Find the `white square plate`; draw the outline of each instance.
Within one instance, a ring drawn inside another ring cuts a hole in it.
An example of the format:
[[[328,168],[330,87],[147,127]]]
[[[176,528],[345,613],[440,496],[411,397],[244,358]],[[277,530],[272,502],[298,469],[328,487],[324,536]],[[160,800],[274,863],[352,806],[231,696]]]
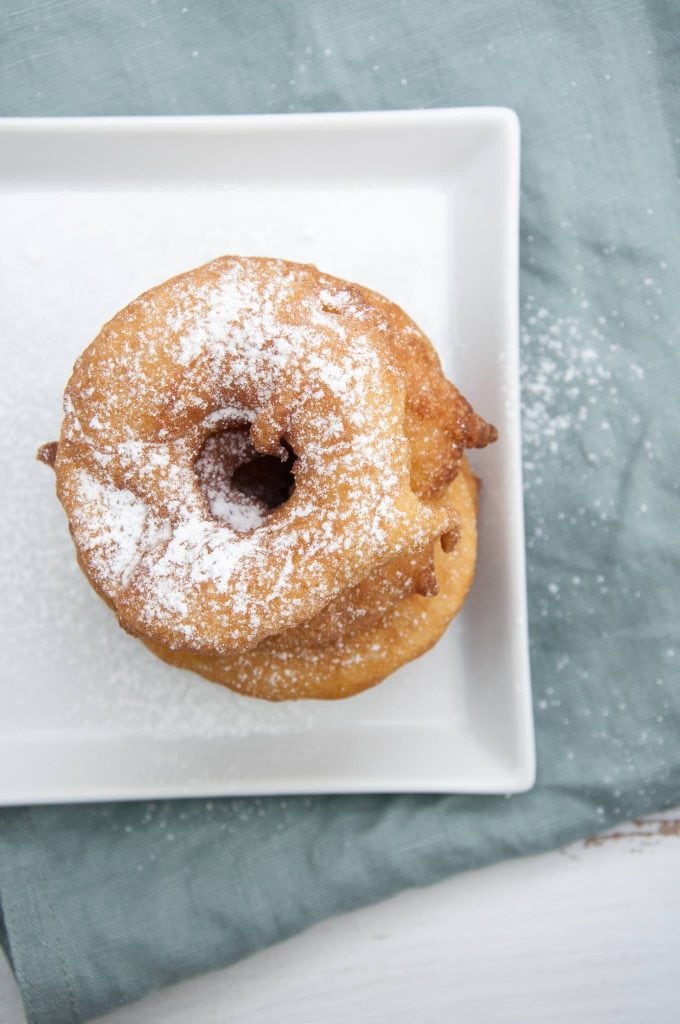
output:
[[[491,108],[426,111],[217,118],[0,121],[0,344],[3,468],[1,556],[3,605],[0,693],[0,802],[17,803],[230,794],[373,791],[509,792],[527,789],[535,777],[527,643],[518,389],[517,296],[519,129],[513,112]],[[79,572],[50,471],[33,460],[38,444],[58,437],[61,395],[74,360],[110,316],[139,292],[185,269],[226,253],[272,255],[303,261],[381,291],[403,306],[434,340],[453,378],[483,415],[499,426],[500,442],[471,459],[482,479],[479,570],[465,610],[433,651],[369,692],[342,702],[271,705],[237,696],[158,661],[120,628]]]

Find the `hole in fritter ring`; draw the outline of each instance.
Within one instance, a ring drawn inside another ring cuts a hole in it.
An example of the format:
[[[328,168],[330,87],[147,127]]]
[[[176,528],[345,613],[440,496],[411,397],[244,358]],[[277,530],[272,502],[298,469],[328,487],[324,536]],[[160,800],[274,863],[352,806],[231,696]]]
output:
[[[292,472],[292,466],[296,456],[291,448],[284,440],[282,443],[287,453],[284,461],[275,456],[257,454],[253,459],[238,466],[234,472],[232,479],[233,486],[243,495],[260,499],[268,508],[273,510],[286,502],[290,496],[294,487],[294,478]]]
[[[296,456],[289,444],[282,439],[282,447],[286,454],[284,459],[258,453],[252,444],[248,424],[236,424],[210,435],[204,443],[195,462],[195,469],[199,483],[214,518],[229,525],[239,533],[250,533],[264,522],[269,514],[288,500],[294,488],[293,464]]]

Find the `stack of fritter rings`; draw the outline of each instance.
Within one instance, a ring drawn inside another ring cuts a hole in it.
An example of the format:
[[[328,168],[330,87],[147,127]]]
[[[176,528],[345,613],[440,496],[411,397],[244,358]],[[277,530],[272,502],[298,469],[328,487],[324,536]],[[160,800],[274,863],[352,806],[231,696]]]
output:
[[[78,359],[64,397],[64,418],[59,442],[44,446],[38,456],[53,465],[81,569],[124,627],[166,662],[246,695],[271,700],[344,698],[371,687],[433,646],[462,606],[475,574],[478,483],[464,457],[465,449],[483,447],[496,439],[496,429],[480,418],[445,375],[430,340],[398,306],[371,290],[319,272],[315,267],[271,259],[223,257],[152,288],[116,315]]]

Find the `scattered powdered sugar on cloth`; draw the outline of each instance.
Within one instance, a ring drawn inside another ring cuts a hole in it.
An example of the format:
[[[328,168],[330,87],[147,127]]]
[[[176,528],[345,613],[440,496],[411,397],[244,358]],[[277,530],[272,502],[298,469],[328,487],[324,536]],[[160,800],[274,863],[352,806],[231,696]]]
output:
[[[658,487],[656,460],[663,444],[663,427],[648,399],[658,388],[658,368],[648,362],[647,332],[656,338],[661,317],[663,289],[651,273],[626,283],[628,294],[619,295],[619,304],[605,307],[582,287],[573,286],[563,300],[559,316],[532,293],[524,297],[521,327],[521,371],[524,468],[530,610],[537,627],[530,630],[532,649],[545,670],[549,658],[553,669],[533,676],[537,718],[550,718],[552,729],[564,733],[565,773],[579,775],[578,738],[568,741],[572,732],[585,731],[608,760],[601,782],[612,794],[599,794],[603,805],[611,798],[614,815],[621,811],[618,802],[646,744],[663,745],[663,718],[671,706],[663,693],[676,651],[666,648],[655,678],[645,681],[657,688],[656,715],[645,720],[625,684],[613,671],[602,677],[602,649],[618,649],[617,617],[646,618],[645,563],[627,558],[628,538],[635,552],[656,544],[651,516]],[[633,712],[640,720],[640,730],[620,726],[619,719]],[[582,645],[577,638],[591,634],[597,622],[598,644]],[[598,805],[597,814],[604,816],[607,808]],[[673,348],[672,331],[665,344]],[[657,264],[663,273],[667,262]]]
[[[592,318],[584,319],[575,314],[555,317],[529,294],[525,302],[521,340],[523,348],[521,369],[524,457],[524,468],[529,486],[543,481],[540,476],[543,459],[558,453],[563,436],[592,431],[594,422],[603,432],[612,428],[599,412],[605,404],[617,402],[618,390],[612,377],[619,372],[623,353],[615,339],[610,341],[607,316],[597,316],[597,326],[592,326]],[[644,380],[644,370],[636,361],[629,361],[628,371],[632,380]],[[586,453],[589,461],[596,465],[600,458],[594,450]],[[588,300],[583,299],[579,313],[588,309]],[[612,310],[613,318],[618,317],[618,311]]]

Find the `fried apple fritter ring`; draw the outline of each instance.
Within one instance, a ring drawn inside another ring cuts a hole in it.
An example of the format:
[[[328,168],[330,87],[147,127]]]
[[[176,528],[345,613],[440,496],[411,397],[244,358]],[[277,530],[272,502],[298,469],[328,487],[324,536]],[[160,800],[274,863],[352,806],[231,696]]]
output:
[[[152,651],[173,666],[191,670],[207,679],[243,694],[273,701],[304,698],[333,699],[348,697],[377,684],[401,666],[423,654],[435,644],[463,604],[474,575],[477,542],[476,515],[477,482],[464,461],[460,472],[447,490],[445,503],[457,511],[460,521],[460,536],[452,553],[445,553],[439,543],[434,544],[434,561],[438,587],[436,596],[426,597],[415,594],[404,599],[368,628],[347,634],[324,646],[295,646],[286,634],[265,640],[258,648],[239,655],[213,657],[186,652],[171,651],[155,643],[146,642]]]
[[[358,585],[374,571],[458,528],[453,510],[418,495],[412,487],[412,442],[406,431],[407,375],[396,359],[390,318],[358,287],[320,274],[314,267],[267,259],[224,257],[147,291],[113,318],[78,360],[64,397],[65,416],[54,464],[58,494],[66,511],[81,567],[96,590],[115,610],[122,626],[133,634],[167,648],[210,656],[248,651],[270,637],[309,622],[343,592]],[[275,507],[233,501],[228,515],[217,518],[210,497],[211,438],[225,434],[237,448],[230,454],[238,463],[249,444],[257,459],[279,460],[294,478],[286,500]]]

